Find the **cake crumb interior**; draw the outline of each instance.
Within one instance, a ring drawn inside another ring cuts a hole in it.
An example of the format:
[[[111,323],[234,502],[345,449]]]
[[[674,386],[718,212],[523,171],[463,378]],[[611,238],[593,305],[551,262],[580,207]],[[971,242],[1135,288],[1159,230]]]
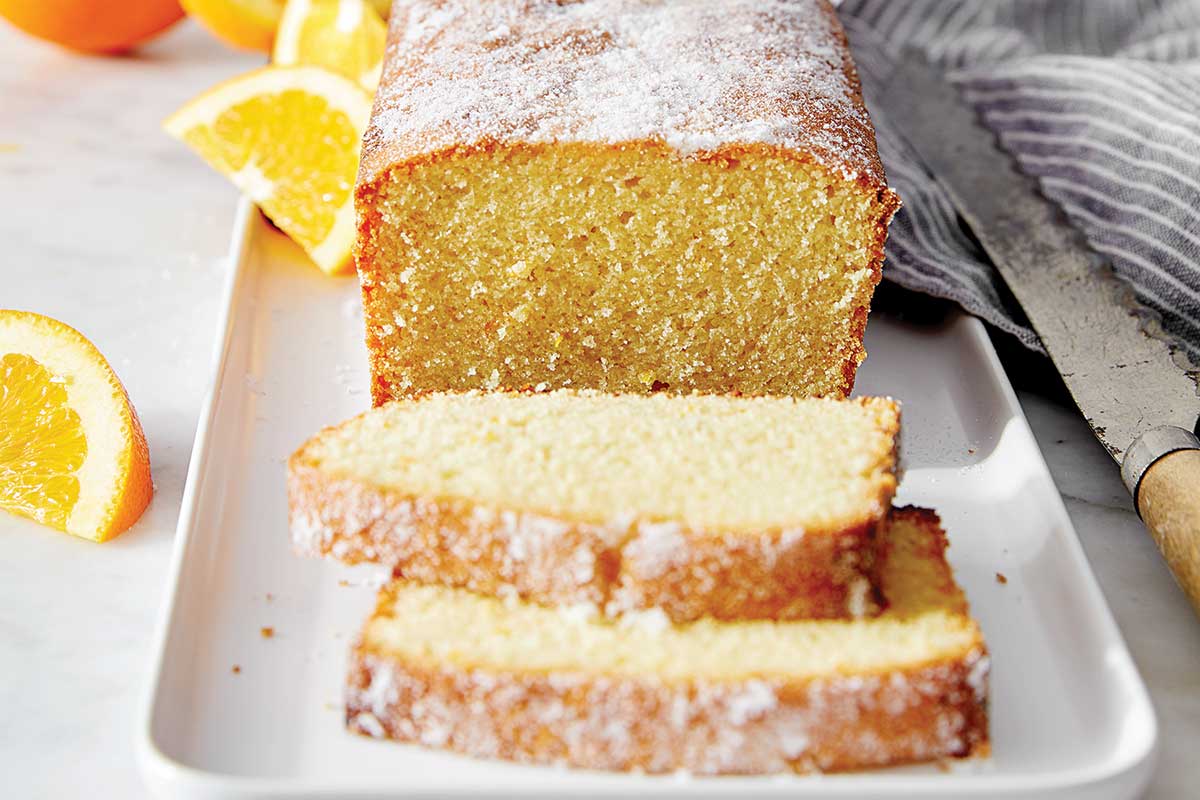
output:
[[[824,167],[765,147],[732,148],[715,155],[682,157],[663,144],[557,144],[483,148],[398,166],[360,193],[360,269],[369,342],[375,355],[376,400],[440,390],[580,387],[612,391],[701,391],[845,396],[864,353],[860,337],[879,270],[872,264],[889,208],[874,191]]]
[[[868,524],[884,514],[894,488],[895,439],[899,424],[897,407],[890,401],[649,395],[608,396],[596,393],[553,392],[527,395],[490,394],[436,395],[413,401],[400,401],[355,418],[309,443],[303,456],[324,471],[410,497],[467,502],[493,510],[518,509],[556,519],[597,525],[628,526],[632,521],[667,522],[716,535],[729,532],[758,536],[767,531],[788,530],[799,535]]]

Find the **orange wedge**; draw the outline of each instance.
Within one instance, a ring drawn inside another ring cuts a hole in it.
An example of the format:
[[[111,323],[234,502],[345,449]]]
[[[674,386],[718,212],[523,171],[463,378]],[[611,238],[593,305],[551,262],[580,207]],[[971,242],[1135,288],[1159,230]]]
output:
[[[379,81],[386,42],[386,26],[376,10],[364,0],[288,0],[275,39],[272,60],[276,66],[309,65],[324,67],[356,81],[373,94]]]
[[[124,388],[98,349],[76,330],[56,320],[33,313],[0,309],[0,509],[27,517],[54,528],[97,542],[107,541],[133,524],[145,509],[153,493],[148,450],[143,431]]]
[[[163,123],[166,131],[188,144],[250,197],[279,228],[300,245],[320,269],[331,274],[351,270],[355,227],[353,194],[360,144],[370,114],[371,98],[356,82],[319,67],[267,67],[223,83],[191,101]]]

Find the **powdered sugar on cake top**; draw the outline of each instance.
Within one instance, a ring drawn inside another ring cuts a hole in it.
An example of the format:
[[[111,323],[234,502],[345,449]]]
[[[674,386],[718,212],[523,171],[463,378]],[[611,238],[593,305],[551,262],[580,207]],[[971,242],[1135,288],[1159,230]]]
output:
[[[619,142],[657,140],[686,155],[716,151],[730,144],[764,144],[802,152],[851,178],[859,175],[883,182],[873,133],[835,14],[824,0],[601,0],[396,0],[392,10],[387,58],[363,152],[363,179],[371,179],[391,164],[458,147],[507,142]]]

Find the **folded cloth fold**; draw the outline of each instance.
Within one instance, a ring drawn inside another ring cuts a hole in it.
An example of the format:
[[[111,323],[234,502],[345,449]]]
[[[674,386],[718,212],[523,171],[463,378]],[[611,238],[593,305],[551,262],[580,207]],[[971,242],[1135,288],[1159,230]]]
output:
[[[884,277],[907,288],[949,299],[1038,350],[1038,339],[997,273],[968,232],[962,230],[948,196],[871,100],[875,87],[882,86],[901,50],[916,47],[947,73],[1025,172],[1037,178],[1045,195],[1059,204],[1092,246],[1131,285],[1141,301],[1161,315],[1164,328],[1177,339],[1194,362],[1200,364],[1200,0],[846,0],[838,7],[858,64],[888,175],[906,203],[891,226]]]

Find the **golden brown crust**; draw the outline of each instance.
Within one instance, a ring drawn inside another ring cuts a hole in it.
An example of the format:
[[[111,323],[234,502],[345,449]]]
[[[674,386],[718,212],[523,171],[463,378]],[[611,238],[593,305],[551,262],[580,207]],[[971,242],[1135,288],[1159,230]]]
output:
[[[901,205],[899,197],[895,192],[885,186],[877,189],[876,202],[880,210],[880,221],[875,230],[875,241],[869,250],[871,278],[866,289],[866,303],[854,308],[853,312],[851,336],[847,344],[850,352],[843,366],[845,396],[849,395],[853,388],[858,367],[867,356],[863,342],[870,309],[869,305],[875,289],[881,281],[888,227],[894,215]]]
[[[518,673],[429,666],[371,652],[360,643],[352,652],[346,699],[346,722],[352,732],[450,749],[473,756],[542,764],[559,763],[585,768],[656,773],[684,770],[699,774],[841,771],[952,757],[983,756],[989,751],[986,694],[987,655],[981,644],[957,657],[884,673],[800,682],[752,680],[731,684],[691,682],[680,685],[624,676]]]
[[[880,606],[873,575],[877,520],[847,527],[838,533],[807,532],[797,541],[785,531],[753,536],[686,536],[669,558],[656,551],[647,558],[644,551],[658,546],[645,539],[629,541],[621,553],[621,572],[606,607],[612,613],[659,608],[674,622],[690,621],[707,616],[722,620],[836,618],[871,616],[879,611]]]
[[[675,526],[620,520],[608,525],[571,522],[531,512],[491,510],[462,500],[439,500],[400,495],[353,480],[334,478],[305,462],[300,452],[289,461],[288,492],[293,545],[298,553],[334,557],[351,564],[366,561],[394,565],[397,573],[411,580],[466,588],[489,595],[512,594],[542,604],[592,603],[611,613],[660,607],[673,622],[708,616],[724,619],[759,618],[832,618],[868,615],[879,610],[872,578],[875,531],[894,494],[894,478],[883,483],[876,514],[833,531],[772,531],[749,535],[717,535]]]
[[[483,594],[498,595],[508,591],[543,602],[603,604],[618,556],[621,532],[599,526],[573,525],[532,513],[494,512],[466,501],[429,499],[392,493],[357,481],[334,479],[295,456],[289,463],[288,486],[290,522],[294,549],[301,554],[331,556],[348,563],[371,562],[387,564],[409,579],[472,589]]]
[[[853,309],[853,323],[851,337],[847,343],[849,353],[842,369],[845,381],[843,397],[852,393],[858,367],[867,356],[863,342],[869,311],[870,299],[881,280],[888,226],[901,204],[899,195],[889,187],[876,151],[873,156],[871,168],[858,176],[857,180],[864,189],[875,192],[876,205],[879,210],[879,221],[875,229],[876,239],[869,251],[871,279],[866,290],[866,303]],[[844,69],[854,88],[856,103],[863,104],[861,82],[850,54],[849,42],[833,7],[826,4],[825,13],[833,17],[836,23],[834,33],[843,56]],[[872,129],[871,143],[874,150],[875,141]],[[870,123],[864,104],[863,113]]]
[[[480,148],[543,142],[589,142],[627,146],[667,143],[681,153],[712,157],[728,146],[768,144],[824,165],[876,191],[890,193],[847,40],[835,10],[826,0],[784,3],[734,0],[715,7],[702,0],[666,4],[641,0],[437,0],[397,0],[391,11],[386,59],[360,161],[359,187],[377,182],[390,169]]]

